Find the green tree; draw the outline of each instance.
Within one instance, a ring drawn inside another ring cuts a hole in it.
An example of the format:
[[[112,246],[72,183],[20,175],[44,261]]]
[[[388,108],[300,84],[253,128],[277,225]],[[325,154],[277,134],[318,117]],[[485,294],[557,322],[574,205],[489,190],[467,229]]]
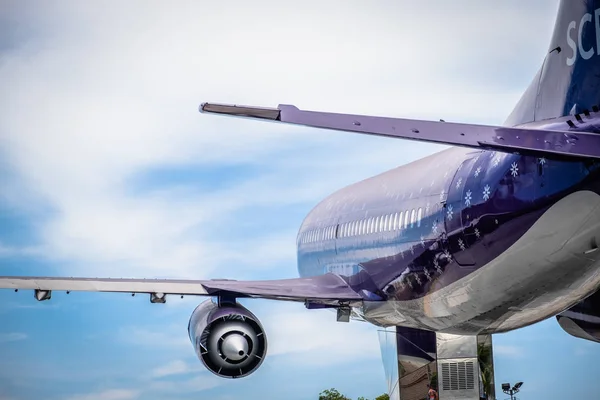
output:
[[[485,394],[489,397],[492,391],[491,384],[493,377],[492,378],[493,367],[492,352],[492,348],[484,343],[478,343],[478,359],[480,367],[481,373],[482,382]]]
[[[352,400],[338,392],[337,390],[332,388],[332,389],[325,390],[319,394],[319,400]],[[389,400],[389,394],[383,394],[379,396],[374,400]],[[361,396],[356,400],[369,400],[366,398]]]
[[[352,400],[338,392],[337,390],[332,388],[332,389],[325,390],[319,394],[319,400]]]

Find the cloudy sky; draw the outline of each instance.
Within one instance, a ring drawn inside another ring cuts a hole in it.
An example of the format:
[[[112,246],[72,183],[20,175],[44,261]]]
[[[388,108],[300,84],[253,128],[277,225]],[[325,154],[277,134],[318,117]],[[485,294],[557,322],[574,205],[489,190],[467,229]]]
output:
[[[204,101],[273,106],[284,102],[307,109],[494,124],[502,124],[544,58],[554,21],[558,0],[502,1],[353,1],[305,2],[111,1],[84,2],[0,0],[0,274],[261,279],[296,277],[295,236],[304,215],[324,196],[350,183],[440,150],[441,146],[202,115],[196,109]],[[151,305],[146,297],[108,294],[56,293],[51,302],[35,303],[31,292],[0,292],[0,399],[130,400],[135,399],[316,399],[319,391],[334,386],[351,397],[380,395],[386,388],[375,327],[359,323],[339,324],[331,313],[305,310],[302,305],[262,301],[244,302],[263,322],[270,340],[270,354],[260,369],[248,378],[234,381],[219,379],[203,369],[187,339],[187,322],[199,299],[172,299],[165,305]],[[573,397],[598,384],[595,361],[600,355],[598,348],[564,334],[553,319],[532,327],[495,337],[497,381],[525,381],[521,399]]]

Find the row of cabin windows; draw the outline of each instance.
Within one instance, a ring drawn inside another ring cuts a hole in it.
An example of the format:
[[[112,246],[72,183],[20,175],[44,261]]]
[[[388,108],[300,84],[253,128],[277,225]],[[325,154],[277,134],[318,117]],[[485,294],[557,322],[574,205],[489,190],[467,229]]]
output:
[[[308,243],[338,238],[342,238],[375,233],[393,231],[411,228],[415,226],[420,227],[422,216],[422,208],[418,208],[403,212],[399,212],[382,216],[374,217],[343,223],[338,226],[331,226],[319,229],[310,230],[303,233],[300,238],[300,243]],[[336,236],[336,227],[339,229]]]

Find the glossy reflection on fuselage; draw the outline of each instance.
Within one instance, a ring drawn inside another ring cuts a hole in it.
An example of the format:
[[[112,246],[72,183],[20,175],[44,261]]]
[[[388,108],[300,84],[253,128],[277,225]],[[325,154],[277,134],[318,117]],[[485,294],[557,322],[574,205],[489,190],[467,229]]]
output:
[[[339,275],[367,300],[375,298],[389,300],[370,304],[355,312],[360,317],[380,325],[402,325],[461,333],[475,333],[507,330],[526,325],[549,316],[538,306],[534,315],[515,321],[512,315],[516,309],[527,307],[527,289],[511,295],[510,288],[519,282],[515,277],[502,278],[502,270],[514,275],[516,271],[499,261],[556,202],[582,189],[600,194],[596,161],[567,161],[461,148],[452,148],[343,188],[327,197],[308,214],[300,229],[298,237],[298,268],[301,276],[314,276],[330,272]],[[497,293],[506,293],[494,301],[480,301],[488,307],[474,312],[453,305],[448,298],[468,297],[470,301],[478,302],[478,297],[497,298]],[[485,281],[485,287],[473,286],[475,273],[492,265],[497,272],[495,282]],[[564,298],[565,308],[574,302],[571,295]],[[561,291],[560,285],[549,285],[548,291]],[[442,303],[436,297],[442,293],[446,296]],[[562,285],[572,285],[574,281],[565,280]]]

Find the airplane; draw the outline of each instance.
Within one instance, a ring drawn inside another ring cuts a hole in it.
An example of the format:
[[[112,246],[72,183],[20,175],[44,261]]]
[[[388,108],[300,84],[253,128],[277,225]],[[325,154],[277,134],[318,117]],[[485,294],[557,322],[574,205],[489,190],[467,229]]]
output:
[[[0,276],[0,289],[33,290],[37,301],[50,300],[53,291],[87,291],[149,294],[151,303],[164,303],[169,295],[210,296],[193,311],[188,326],[189,337],[200,360],[212,372],[227,379],[247,376],[259,368],[267,353],[267,336],[260,322],[252,312],[236,302],[240,298],[255,298],[299,302],[309,309],[331,309],[339,321],[360,320],[379,326],[470,337],[511,331],[554,317],[566,333],[600,343],[600,104],[600,0],[561,0],[553,35],[542,66],[503,125],[494,126],[308,111],[287,104],[272,108],[206,103],[200,105],[200,113],[227,116],[449,145],[448,149],[342,188],[318,203],[304,219],[297,236],[298,278],[264,281],[84,278]]]

